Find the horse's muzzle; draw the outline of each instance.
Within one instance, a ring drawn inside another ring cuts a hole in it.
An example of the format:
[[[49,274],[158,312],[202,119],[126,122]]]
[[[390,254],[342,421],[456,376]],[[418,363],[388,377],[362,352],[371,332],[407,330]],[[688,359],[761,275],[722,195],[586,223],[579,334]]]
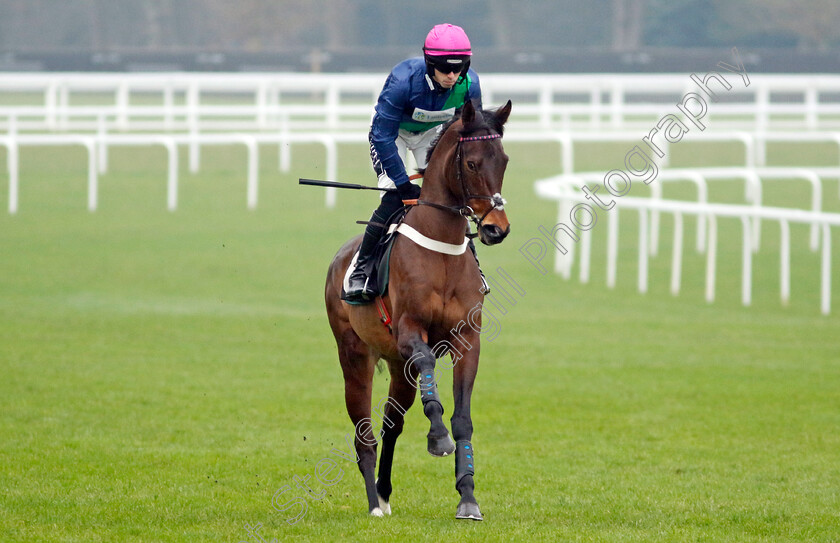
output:
[[[505,229],[493,224],[485,224],[480,227],[478,231],[480,241],[486,245],[492,245],[501,243],[510,232],[510,225]]]

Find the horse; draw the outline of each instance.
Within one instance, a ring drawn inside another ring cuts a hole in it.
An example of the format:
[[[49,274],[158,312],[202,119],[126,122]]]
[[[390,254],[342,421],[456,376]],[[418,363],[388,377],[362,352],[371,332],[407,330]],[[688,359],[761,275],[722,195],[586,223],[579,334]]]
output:
[[[456,489],[460,495],[455,518],[483,520],[474,492],[474,466],[470,401],[479,361],[482,302],[485,294],[476,258],[467,250],[468,219],[474,221],[480,241],[488,246],[502,242],[511,230],[500,192],[508,159],[500,140],[511,109],[511,101],[494,111],[477,110],[469,101],[463,107],[460,115],[444,125],[430,152],[419,199],[411,202],[397,235],[391,250],[388,291],[376,304],[352,305],[340,299],[343,278],[362,237],[353,238],[341,247],[330,264],[325,287],[326,308],[344,377],[346,410],[356,430],[354,443],[358,466],[364,480],[369,514],[378,517],[391,513],[391,470],[396,439],[403,432],[404,416],[420,390],[424,414],[430,421],[426,450],[437,458],[455,453]],[[378,479],[374,478],[377,450],[371,417],[373,375],[380,359],[386,361],[391,377],[388,397],[379,403],[376,412],[382,417],[381,450]],[[452,438],[443,421],[443,408],[438,394],[435,365],[447,352],[452,358],[454,409],[451,419]],[[382,309],[393,324],[390,329],[383,325]]]

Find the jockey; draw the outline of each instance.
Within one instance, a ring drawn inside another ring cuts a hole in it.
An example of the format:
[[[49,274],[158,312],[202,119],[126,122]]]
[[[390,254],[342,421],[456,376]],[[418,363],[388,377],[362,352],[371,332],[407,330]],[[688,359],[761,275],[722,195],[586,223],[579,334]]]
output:
[[[403,206],[402,201],[419,198],[420,187],[409,180],[404,161],[408,151],[413,152],[418,168],[426,168],[427,152],[445,122],[451,120],[468,99],[477,108],[481,108],[481,93],[478,75],[469,67],[472,53],[469,39],[461,27],[449,24],[438,24],[428,34],[423,45],[424,57],[407,59],[396,65],[389,75],[379,96],[369,135],[371,158],[380,188],[396,188],[397,192],[382,192],[380,205],[373,213],[365,231],[354,270],[350,276],[346,299],[357,303],[372,299],[377,295],[369,287],[365,269],[390,217]],[[470,240],[470,246],[475,255],[474,246]]]

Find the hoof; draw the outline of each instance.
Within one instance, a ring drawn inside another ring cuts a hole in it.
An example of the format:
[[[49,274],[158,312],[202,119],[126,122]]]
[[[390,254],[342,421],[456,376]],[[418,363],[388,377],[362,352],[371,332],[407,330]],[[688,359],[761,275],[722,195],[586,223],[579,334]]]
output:
[[[370,515],[376,517],[383,517],[384,515],[383,511],[379,508],[381,507],[377,507],[370,511]]]
[[[454,442],[451,438],[448,433],[442,437],[437,437],[427,436],[427,450],[432,456],[439,457],[443,457],[455,452],[456,446]]]
[[[391,515],[391,510],[389,502],[384,501],[384,500],[378,493],[377,496],[379,504],[379,510],[386,515]]]
[[[479,521],[484,520],[477,503],[459,503],[456,513],[456,519],[467,519]]]

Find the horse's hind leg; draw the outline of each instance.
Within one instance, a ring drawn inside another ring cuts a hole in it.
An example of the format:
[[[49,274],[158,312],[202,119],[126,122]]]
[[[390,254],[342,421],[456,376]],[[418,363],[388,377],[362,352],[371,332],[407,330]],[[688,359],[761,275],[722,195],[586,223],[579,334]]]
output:
[[[378,476],[376,484],[380,507],[385,514],[390,514],[390,496],[392,491],[391,480],[391,471],[396,440],[403,431],[405,413],[411,406],[415,399],[416,388],[413,379],[410,383],[404,375],[402,364],[389,365],[391,376],[391,381],[388,398],[383,399],[374,411],[382,417],[382,434]],[[416,372],[412,377],[416,379]]]
[[[370,515],[384,516],[380,508],[375,485],[376,443],[371,418],[371,403],[373,375],[376,361],[371,354],[369,349],[348,325],[338,340],[339,355],[345,382],[345,398],[348,414],[354,426],[355,447],[358,458],[358,466],[364,480]]]
[[[424,413],[430,422],[430,429],[427,435],[427,450],[431,455],[440,457],[453,453],[455,449],[455,445],[450,436],[447,428],[442,419],[443,409],[438,393],[438,389],[435,377],[435,367],[436,359],[429,346],[418,333],[404,333],[401,322],[401,335],[399,341],[400,354],[407,360],[405,367],[405,375],[408,380],[410,371],[412,380],[419,373],[419,390],[423,407]]]

